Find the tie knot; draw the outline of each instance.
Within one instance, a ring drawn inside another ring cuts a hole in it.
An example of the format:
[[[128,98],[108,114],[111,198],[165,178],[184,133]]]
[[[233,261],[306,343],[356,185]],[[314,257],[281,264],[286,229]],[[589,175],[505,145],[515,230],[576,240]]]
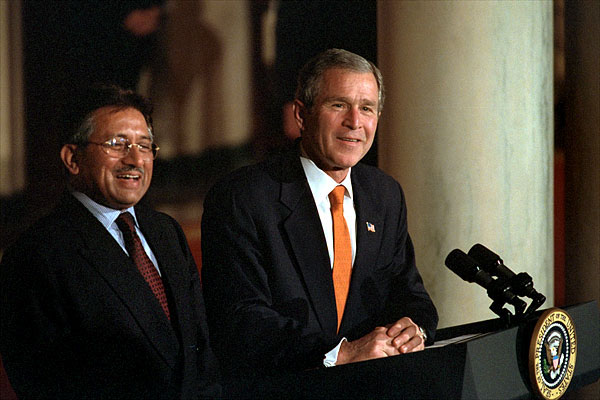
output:
[[[334,205],[338,205],[342,204],[343,205],[344,196],[345,192],[345,187],[341,185],[338,185],[330,192],[329,197],[330,202],[332,206]]]
[[[116,220],[117,225],[121,231],[125,231],[126,230],[130,232],[135,232],[134,221],[132,216],[129,212],[125,212],[120,214]]]

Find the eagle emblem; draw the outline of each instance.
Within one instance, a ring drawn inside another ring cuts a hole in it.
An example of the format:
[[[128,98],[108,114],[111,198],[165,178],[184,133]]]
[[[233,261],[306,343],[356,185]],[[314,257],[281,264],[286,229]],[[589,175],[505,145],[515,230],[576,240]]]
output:
[[[548,373],[553,381],[559,374],[560,369],[564,360],[564,355],[562,352],[563,343],[563,339],[561,335],[558,331],[554,331],[549,335],[544,343]]]
[[[531,388],[536,395],[545,400],[556,400],[565,393],[573,377],[577,352],[577,338],[574,324],[570,315],[565,311],[558,308],[552,308],[547,310],[540,316],[532,333],[529,355],[529,368]]]

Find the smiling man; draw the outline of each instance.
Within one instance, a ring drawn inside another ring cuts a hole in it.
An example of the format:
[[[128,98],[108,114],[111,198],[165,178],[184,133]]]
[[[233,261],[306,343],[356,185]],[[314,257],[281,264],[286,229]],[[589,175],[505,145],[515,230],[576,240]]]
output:
[[[211,339],[224,373],[232,375],[265,374],[334,365],[402,354],[423,349],[426,341],[432,342],[439,317],[415,266],[414,250],[408,233],[405,199],[400,185],[378,169],[358,163],[372,146],[384,99],[383,80],[377,67],[360,56],[343,50],[331,49],[310,60],[300,72],[293,113],[302,134],[294,149],[233,173],[212,188],[205,201],[202,225],[203,279]]]
[[[95,87],[81,98],[76,115],[75,129],[66,136],[60,155],[69,176],[69,190],[52,213],[35,224],[5,254],[0,265],[1,311],[0,350],[10,382],[20,398],[102,398],[144,399],[218,397],[221,390],[216,383],[218,371],[209,345],[204,306],[197,269],[180,226],[168,216],[137,205],[149,188],[158,147],[154,144],[149,103],[134,93],[111,86]]]

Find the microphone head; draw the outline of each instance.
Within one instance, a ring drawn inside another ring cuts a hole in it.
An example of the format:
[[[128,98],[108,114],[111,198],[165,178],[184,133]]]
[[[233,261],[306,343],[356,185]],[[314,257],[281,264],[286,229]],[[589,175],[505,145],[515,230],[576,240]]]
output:
[[[484,246],[478,243],[472,246],[468,253],[469,256],[476,260],[485,271],[493,270],[499,265],[503,265],[503,260],[496,254]]]
[[[464,280],[470,282],[475,282],[475,277],[480,270],[480,269],[476,262],[469,256],[459,249],[453,249],[448,255],[445,260],[445,265],[451,270]]]

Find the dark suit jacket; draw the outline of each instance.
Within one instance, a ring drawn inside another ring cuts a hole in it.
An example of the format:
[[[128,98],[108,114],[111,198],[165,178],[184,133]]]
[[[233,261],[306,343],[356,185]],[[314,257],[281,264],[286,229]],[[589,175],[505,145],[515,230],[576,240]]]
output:
[[[226,374],[298,370],[321,366],[324,354],[334,348],[343,336],[354,340],[381,326],[407,316],[425,329],[432,341],[439,317],[415,266],[413,246],[407,231],[405,197],[398,183],[376,168],[359,164],[353,168],[351,173],[357,219],[357,248],[348,299],[338,335],[336,331],[337,319],[331,267],[323,231],[316,206],[301,164],[297,148],[259,164],[238,170],[213,187],[205,200],[202,224],[203,284],[212,344]],[[375,226],[375,233],[367,230],[367,221]]]
[[[67,195],[51,214],[34,225],[5,254],[0,265],[1,313],[0,350],[10,382],[20,398],[187,398],[219,395],[219,386],[214,384],[216,380],[216,361],[209,347],[203,299],[197,270],[180,226],[169,216],[141,207],[136,207],[138,222],[159,263],[171,311],[171,322],[165,315],[147,283],[115,240],[92,214],[71,195]]]

